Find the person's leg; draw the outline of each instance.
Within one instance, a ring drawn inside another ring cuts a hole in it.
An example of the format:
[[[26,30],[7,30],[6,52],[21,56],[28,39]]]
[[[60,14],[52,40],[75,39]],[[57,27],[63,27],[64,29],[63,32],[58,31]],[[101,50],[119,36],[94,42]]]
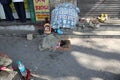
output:
[[[20,7],[18,2],[14,2],[14,6],[17,13],[19,20],[21,16],[20,13],[19,7]]]
[[[4,13],[5,11],[6,20],[9,21],[13,21],[14,19],[12,12],[12,10],[9,4],[1,4],[3,5]]]
[[[22,6],[18,8],[20,8],[21,16],[21,22],[26,22],[26,14],[25,9],[24,2],[20,2],[20,6]]]
[[[19,16],[20,21],[22,22],[26,22],[26,14],[25,9],[24,2],[16,2],[15,5],[17,13]],[[17,4],[16,5],[16,3],[17,3]]]

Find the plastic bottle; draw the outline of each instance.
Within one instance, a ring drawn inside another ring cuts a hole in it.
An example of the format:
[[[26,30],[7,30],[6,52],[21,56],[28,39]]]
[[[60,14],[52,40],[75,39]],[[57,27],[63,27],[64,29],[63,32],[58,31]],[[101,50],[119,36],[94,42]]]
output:
[[[23,77],[26,77],[27,76],[27,72],[25,67],[24,64],[20,61],[18,61],[18,68]]]

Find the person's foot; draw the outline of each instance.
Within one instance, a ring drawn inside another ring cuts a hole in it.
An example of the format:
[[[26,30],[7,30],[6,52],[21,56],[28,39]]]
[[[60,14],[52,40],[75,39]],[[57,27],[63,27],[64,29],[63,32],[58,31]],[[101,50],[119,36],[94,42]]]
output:
[[[23,23],[26,23],[26,20],[19,20]]]
[[[26,21],[21,21],[22,23],[26,23]]]
[[[15,20],[16,19],[7,19],[4,21],[11,21],[11,22]]]

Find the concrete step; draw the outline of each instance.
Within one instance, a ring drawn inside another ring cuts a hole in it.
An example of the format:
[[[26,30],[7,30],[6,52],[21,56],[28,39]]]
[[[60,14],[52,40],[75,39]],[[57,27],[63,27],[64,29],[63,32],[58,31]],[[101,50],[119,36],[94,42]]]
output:
[[[119,13],[120,9],[120,1],[118,0],[113,0],[115,1],[109,0],[81,0],[83,1],[78,0],[78,6],[80,9],[81,13],[80,13],[82,17],[89,16],[97,16],[101,14],[102,13],[106,13],[110,16],[108,17],[119,17],[120,19],[120,13],[119,15],[120,11]]]
[[[0,26],[0,30],[3,31],[13,31],[11,30],[18,31],[34,31],[35,29],[34,25],[12,25],[8,26]]]
[[[78,31],[78,30],[67,29],[63,29],[64,34],[63,35],[71,36],[82,37],[104,37],[108,38],[106,37],[120,38],[120,24],[112,24],[112,22],[110,25],[110,22],[105,24],[100,24],[100,27],[95,29],[82,29]],[[37,36],[42,36],[38,34],[40,33],[37,33],[37,30],[35,25],[11,25],[9,26],[0,26],[0,36],[11,36],[9,37],[14,36],[19,36],[17,37],[21,36],[19,37],[26,36],[28,34],[33,34]],[[119,23],[119,19],[118,22]],[[56,35],[58,35],[57,33]]]
[[[100,30],[107,30],[105,31],[109,30],[116,31],[120,31],[120,19],[107,19],[109,20],[105,21],[105,23],[101,23],[99,28],[97,29]]]
[[[107,24],[111,25],[113,24],[114,25],[120,25],[120,19],[116,18],[118,19],[109,19],[105,21],[105,24],[109,25]]]
[[[18,26],[21,25],[29,25],[27,24],[32,25],[33,23],[29,20],[27,20],[27,21],[23,23],[18,20],[13,21],[9,21],[1,20],[0,22],[0,26],[7,26],[18,25]]]
[[[86,31],[88,32],[84,31],[81,32],[73,31],[72,34],[79,35],[120,35],[120,31]],[[66,34],[68,34],[67,32]]]
[[[60,35],[56,33],[51,33],[53,34],[61,36],[66,36],[72,38],[120,38],[120,31],[84,31],[80,32],[76,31],[65,31],[64,34]],[[0,33],[0,37],[26,37],[28,33],[29,34],[33,34],[34,37],[38,37],[45,36],[45,34],[41,35],[39,33],[35,32],[21,32],[15,33],[17,32],[12,32],[8,34],[8,33],[3,34],[5,33]]]
[[[113,0],[115,1],[109,0],[81,0],[83,1],[79,0],[78,1],[79,5],[81,3],[91,3],[89,4],[98,3],[104,3],[108,4],[109,3],[114,3],[112,4],[116,3],[119,3],[119,0]]]
[[[86,31],[88,32],[84,31],[80,32],[76,31],[72,31],[71,33],[69,30],[69,33],[67,32],[64,33],[63,36],[69,36],[71,38],[93,38],[91,37],[96,38],[120,38],[120,31]]]

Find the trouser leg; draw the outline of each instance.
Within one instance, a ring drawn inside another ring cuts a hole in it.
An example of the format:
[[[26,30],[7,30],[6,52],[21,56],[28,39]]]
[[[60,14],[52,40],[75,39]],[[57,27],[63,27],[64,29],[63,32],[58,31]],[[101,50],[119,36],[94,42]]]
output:
[[[17,12],[19,18],[21,22],[26,22],[26,14],[25,9],[24,2],[16,2],[14,3],[15,7],[15,8]]]
[[[6,20],[11,21],[15,20],[14,19],[12,12],[12,10],[9,4],[3,4],[3,8],[5,13]]]

